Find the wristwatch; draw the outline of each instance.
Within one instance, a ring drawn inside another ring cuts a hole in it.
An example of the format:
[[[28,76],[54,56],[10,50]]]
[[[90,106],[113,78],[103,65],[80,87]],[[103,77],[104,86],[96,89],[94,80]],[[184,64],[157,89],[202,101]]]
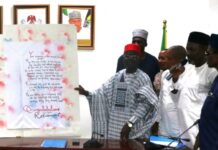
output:
[[[128,127],[131,128],[133,127],[133,124],[139,119],[135,116],[132,116],[127,122]]]
[[[129,128],[132,128],[133,127],[133,123],[129,121],[128,120],[127,124]]]

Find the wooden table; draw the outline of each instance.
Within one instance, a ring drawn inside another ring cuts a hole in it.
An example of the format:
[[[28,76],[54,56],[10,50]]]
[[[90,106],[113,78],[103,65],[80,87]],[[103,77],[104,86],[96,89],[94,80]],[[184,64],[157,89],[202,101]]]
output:
[[[46,150],[64,150],[62,149],[71,150],[111,150],[144,150],[144,145],[134,140],[129,140],[127,144],[123,145],[119,143],[121,142],[118,140],[100,140],[98,141],[104,145],[100,148],[83,148],[83,144],[89,139],[75,139],[67,137],[56,138],[46,137],[27,137],[17,138],[13,137],[15,138],[0,138],[0,150]],[[41,147],[41,143],[42,143],[44,139],[67,139],[67,144],[66,148],[45,148]]]

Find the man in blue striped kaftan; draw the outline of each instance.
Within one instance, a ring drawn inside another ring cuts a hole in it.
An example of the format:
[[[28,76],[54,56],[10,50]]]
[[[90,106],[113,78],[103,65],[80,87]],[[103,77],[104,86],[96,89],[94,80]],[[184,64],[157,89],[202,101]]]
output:
[[[100,88],[93,92],[88,92],[81,86],[74,89],[79,91],[80,94],[87,96],[89,102],[90,110],[92,118],[92,133],[96,135],[100,135],[106,139],[127,139],[144,138],[149,136],[151,126],[153,125],[157,118],[157,111],[158,99],[153,89],[149,76],[138,68],[140,53],[141,53],[140,46],[136,44],[129,44],[125,46],[124,57],[124,63],[127,68],[118,72],[105,83]]]

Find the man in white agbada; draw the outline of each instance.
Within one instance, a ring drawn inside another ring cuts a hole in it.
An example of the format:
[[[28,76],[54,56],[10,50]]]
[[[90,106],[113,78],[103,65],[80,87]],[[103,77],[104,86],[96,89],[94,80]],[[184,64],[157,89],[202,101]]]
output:
[[[188,41],[186,46],[188,59],[191,64],[194,64],[185,66],[187,71],[184,75],[179,78],[177,85],[179,91],[180,89],[180,94],[178,102],[178,112],[180,124],[180,132],[182,132],[191,126],[194,122],[200,118],[200,112],[205,100],[211,85],[213,81],[217,75],[217,71],[213,68],[209,68],[206,62],[205,52],[208,48],[209,36],[201,32],[191,32],[189,36]],[[185,143],[188,147],[193,148],[196,138],[198,131],[198,127],[197,125],[192,128],[185,134],[181,138],[188,138],[192,141]]]
[[[141,52],[140,47],[136,44],[129,44],[125,46],[124,57],[124,63],[127,68],[118,72],[108,81],[102,85],[102,87],[91,93],[86,90],[80,86],[74,90],[78,90],[80,94],[87,96],[89,103],[92,119],[92,133],[96,135],[101,135],[102,138],[109,139],[120,139],[124,140],[138,138],[144,138],[149,135],[151,127],[156,120],[157,114],[157,110],[158,100],[156,95],[153,90],[151,82],[147,74],[142,71],[137,69]]]
[[[175,87],[175,82],[177,82],[178,78],[177,74],[181,74],[180,77],[183,76],[184,72],[186,71],[184,67],[185,66],[179,66],[182,61],[186,60],[186,51],[184,47],[179,45],[178,45],[168,48],[167,60],[167,63],[170,69],[166,70],[162,73],[161,80],[161,86],[159,98],[160,99],[159,106],[160,113],[159,130],[158,134],[162,136],[171,137],[175,137],[179,136],[180,132],[179,121],[177,109],[179,95],[180,96],[180,92],[177,88],[179,87]],[[169,78],[171,74],[172,76],[173,77]]]

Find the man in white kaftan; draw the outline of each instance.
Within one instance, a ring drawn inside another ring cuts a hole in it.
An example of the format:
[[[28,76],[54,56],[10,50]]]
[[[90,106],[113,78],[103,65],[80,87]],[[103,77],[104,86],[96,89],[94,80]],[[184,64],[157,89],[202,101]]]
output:
[[[184,75],[185,71],[186,71],[184,67],[178,68],[177,67],[181,62],[181,61],[185,60],[186,56],[186,51],[184,47],[178,45],[168,48],[168,60],[167,64],[169,65],[170,69],[163,72],[161,80],[161,88],[159,97],[160,99],[160,106],[159,104],[160,110],[159,132],[158,134],[162,136],[171,137],[177,137],[180,133],[179,121],[177,109],[178,101],[179,96],[181,91],[176,87],[174,77],[169,78],[170,75],[172,71],[177,69],[181,69],[181,73],[179,77]]]
[[[179,99],[178,108],[178,112],[180,120],[180,128],[181,132],[185,130],[191,126],[194,122],[200,118],[201,109],[208,94],[210,88],[214,80],[218,73],[214,68],[209,68],[206,62],[202,66],[198,67],[193,66],[189,66],[189,70],[185,75],[180,77],[180,82],[179,80],[178,86],[180,86],[179,90],[181,91]],[[195,142],[198,131],[198,126],[194,126],[185,134],[184,134],[183,138],[187,138],[191,140],[190,142],[189,142],[185,144],[191,148],[192,148]]]
[[[93,92],[89,92],[85,90],[80,86],[77,90],[82,94],[86,96],[89,102],[90,110],[92,118],[92,132],[94,138],[99,137],[107,139],[118,139],[129,138],[133,139],[138,138],[144,138],[149,135],[151,127],[156,120],[157,116],[157,111],[158,99],[153,89],[149,76],[141,70],[137,68],[139,62],[140,46],[136,44],[128,44],[125,47],[124,57],[125,55],[124,61],[127,68],[118,72],[108,81],[102,85],[102,87]],[[130,123],[132,127],[128,125]]]
[[[214,80],[217,75],[217,71],[213,68],[209,68],[206,62],[205,53],[207,49],[209,40],[209,36],[203,33],[199,32],[191,32],[189,36],[186,49],[187,49],[188,59],[193,65],[190,64],[186,66],[186,71],[183,76],[180,76],[177,84],[180,95],[178,101],[178,112],[180,124],[180,132],[184,131],[191,126],[194,122],[200,118],[200,112],[205,100],[209,90]],[[198,126],[193,126],[187,133],[182,136],[182,138],[187,138],[192,141],[185,143],[188,147],[192,148],[195,142],[198,131]]]
[[[159,126],[159,130],[158,134],[161,136],[172,137],[177,137],[179,134],[180,133],[178,115],[177,108],[178,98],[180,94],[179,90],[177,93],[172,93],[172,91],[175,87],[174,86],[174,82],[173,84],[172,79],[168,81],[166,78],[169,74],[169,70],[167,70],[163,72],[161,80],[162,80],[162,86],[160,92],[160,97],[159,95],[160,101],[160,117]]]

